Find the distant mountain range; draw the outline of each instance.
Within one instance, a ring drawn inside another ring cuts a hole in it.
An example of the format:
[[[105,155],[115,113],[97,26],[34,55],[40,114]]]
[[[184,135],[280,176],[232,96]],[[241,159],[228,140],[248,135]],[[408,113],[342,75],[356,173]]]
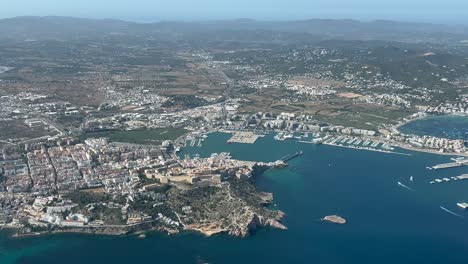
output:
[[[197,22],[176,22],[140,23],[109,19],[89,19],[66,17],[17,17],[6,19],[0,19],[0,39],[9,39],[20,40],[33,39],[37,40],[48,39],[64,39],[86,37],[97,37],[107,34],[121,34],[154,35],[159,33],[172,34],[213,33],[224,31],[256,31],[290,33],[305,33],[331,39],[380,40],[419,41],[459,41],[468,39],[468,27],[437,24],[401,22],[382,20],[368,22],[346,19],[339,20],[327,19],[317,19],[294,21],[258,21],[249,19]]]

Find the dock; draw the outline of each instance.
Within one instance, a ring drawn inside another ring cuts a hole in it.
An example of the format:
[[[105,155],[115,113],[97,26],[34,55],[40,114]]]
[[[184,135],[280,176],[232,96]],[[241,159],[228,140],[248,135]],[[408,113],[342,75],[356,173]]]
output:
[[[440,164],[430,167],[430,168],[435,170],[444,169],[452,168],[456,167],[460,167],[465,165],[467,164],[463,164],[458,162],[453,162],[449,163]]]
[[[252,132],[234,132],[232,136],[227,142],[230,143],[239,143],[250,144],[254,144],[260,136]]]
[[[445,163],[434,165],[436,166],[429,167],[429,169],[434,170],[448,169],[453,168],[465,166],[468,166],[468,159],[458,159],[453,162]]]

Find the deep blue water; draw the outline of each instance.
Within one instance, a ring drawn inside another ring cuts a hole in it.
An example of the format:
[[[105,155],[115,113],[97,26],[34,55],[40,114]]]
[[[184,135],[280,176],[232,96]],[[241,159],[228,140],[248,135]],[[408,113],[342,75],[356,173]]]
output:
[[[454,139],[461,139],[468,140],[468,116],[444,115],[437,115],[435,116],[430,116],[426,118],[416,120],[408,123],[399,128],[401,132],[408,134],[423,135],[433,136],[438,137],[442,137]]]
[[[198,153],[202,156],[207,156],[213,152],[228,151],[235,158],[249,160],[272,161],[300,150],[304,150],[304,155],[290,162],[287,168],[268,171],[257,178],[258,189],[275,193],[275,206],[288,214],[285,220],[288,230],[263,229],[249,238],[242,239],[221,235],[208,238],[192,233],[170,236],[155,233],[142,240],[132,237],[115,237],[76,235],[61,235],[35,238],[15,239],[0,238],[0,263],[88,263],[128,263],[134,261],[143,261],[151,263],[360,263],[468,263],[468,219],[463,211],[455,206],[457,202],[468,201],[468,181],[430,185],[432,179],[468,173],[467,167],[438,171],[425,170],[427,166],[449,161],[450,157],[411,152],[412,156],[406,156],[346,149],[322,145],[303,144],[295,141],[274,141],[271,135],[261,139],[255,144],[226,144],[229,134],[212,134],[204,143],[204,147],[187,148],[181,155]],[[336,225],[318,220],[328,214],[338,214],[349,220],[347,225]],[[458,217],[441,210],[441,205],[463,216]],[[397,185],[399,180],[415,190],[411,191]],[[408,179],[414,175],[414,184]]]

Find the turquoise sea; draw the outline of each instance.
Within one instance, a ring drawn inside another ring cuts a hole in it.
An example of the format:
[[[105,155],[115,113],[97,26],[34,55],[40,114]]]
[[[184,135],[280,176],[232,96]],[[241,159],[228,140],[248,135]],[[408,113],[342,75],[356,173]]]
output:
[[[420,119],[416,120],[408,123],[399,128],[401,132],[408,134],[423,135],[433,136],[438,137],[442,137],[454,139],[461,139],[468,140],[468,116],[446,115],[435,115]]]
[[[207,156],[214,152],[230,152],[234,158],[249,160],[273,161],[302,149],[305,154],[291,161],[287,168],[268,171],[255,179],[259,189],[275,193],[275,207],[287,213],[285,223],[289,230],[264,229],[248,238],[242,239],[221,235],[207,238],[193,233],[186,233],[174,236],[152,233],[142,240],[135,237],[116,237],[81,235],[58,235],[42,237],[15,239],[7,238],[5,232],[0,239],[0,264],[21,263],[47,264],[62,263],[129,263],[133,262],[154,263],[323,263],[331,264],[346,263],[438,263],[468,263],[468,215],[456,206],[457,202],[468,201],[468,181],[451,182],[431,185],[430,180],[468,173],[468,167],[437,171],[429,171],[425,167],[449,161],[450,157],[424,153],[410,152],[413,156],[407,156],[300,143],[296,141],[275,141],[272,134],[260,139],[254,144],[227,144],[228,134],[214,133],[199,147],[189,147],[180,154]],[[331,214],[337,214],[349,220],[347,225],[337,225],[320,221],[322,217]],[[440,205],[460,215],[456,216],[440,209]],[[413,190],[398,186],[398,180]],[[414,183],[409,180],[410,176],[414,176]]]

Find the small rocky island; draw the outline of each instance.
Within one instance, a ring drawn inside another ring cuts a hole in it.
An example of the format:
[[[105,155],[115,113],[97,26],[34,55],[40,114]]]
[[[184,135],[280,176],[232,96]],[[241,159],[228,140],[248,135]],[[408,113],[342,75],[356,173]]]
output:
[[[343,218],[337,215],[328,215],[330,216],[326,216],[320,220],[331,222],[337,224],[345,224],[347,223],[346,219]]]

